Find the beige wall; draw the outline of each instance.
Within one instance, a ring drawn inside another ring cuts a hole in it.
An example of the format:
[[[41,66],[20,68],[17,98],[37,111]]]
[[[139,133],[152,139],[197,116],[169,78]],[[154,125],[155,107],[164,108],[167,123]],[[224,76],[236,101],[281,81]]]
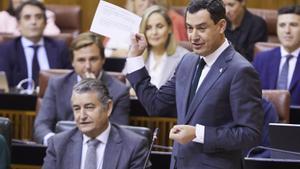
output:
[[[85,31],[89,29],[92,19],[98,4],[99,0],[45,0],[43,1],[47,4],[62,4],[66,5],[70,4],[74,5],[75,4],[80,5],[82,9],[81,18],[81,24],[82,22],[81,30]],[[247,0],[247,5],[248,7],[257,8],[263,8],[276,9],[283,6],[291,4],[300,4],[300,0]],[[168,0],[172,5],[177,6],[185,6],[188,4],[189,0]],[[108,2],[113,3],[120,6],[124,6],[126,2],[126,0],[107,0]],[[6,8],[8,4],[8,0],[0,0],[0,8],[1,10],[6,9]]]

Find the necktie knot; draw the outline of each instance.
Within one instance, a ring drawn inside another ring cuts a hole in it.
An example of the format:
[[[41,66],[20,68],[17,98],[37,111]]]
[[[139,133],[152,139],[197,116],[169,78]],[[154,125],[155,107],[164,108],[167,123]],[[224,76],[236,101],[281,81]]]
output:
[[[39,49],[40,45],[32,45],[29,47],[33,48],[34,52],[35,52]]]
[[[100,142],[99,140],[95,139],[90,139],[87,143],[88,147],[92,146],[93,147],[97,147]]]
[[[290,54],[286,56],[286,61],[288,61],[294,56]]]

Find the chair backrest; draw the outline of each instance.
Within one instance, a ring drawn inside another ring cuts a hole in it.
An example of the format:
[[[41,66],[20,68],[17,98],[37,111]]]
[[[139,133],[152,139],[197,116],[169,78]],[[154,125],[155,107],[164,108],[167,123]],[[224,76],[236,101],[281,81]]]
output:
[[[64,41],[69,47],[73,39],[73,35],[70,33],[59,33],[61,34],[51,36],[47,36],[47,37],[52,38],[58,40]],[[8,34],[0,34],[0,43],[15,39],[15,38],[19,37],[14,35]]]
[[[280,45],[280,43],[264,42],[256,42],[254,46],[254,58],[256,55],[257,54],[264,51],[270,50],[276,47],[279,47]]]
[[[5,138],[8,145],[12,144],[11,143],[11,138],[12,140],[11,136],[12,128],[11,120],[7,118],[4,117],[0,117],[0,134],[2,134]]]
[[[42,98],[43,97],[46,90],[48,84],[49,78],[55,76],[64,75],[72,71],[73,70],[67,69],[50,69],[48,70],[40,70],[39,77],[39,88],[38,97]]]
[[[275,107],[279,115],[279,122],[284,123],[289,123],[290,111],[289,113],[290,99],[290,94],[288,90],[262,90],[262,95],[270,101]]]
[[[277,35],[277,11],[273,9],[264,9],[252,8],[248,8],[249,11],[254,14],[258,16],[259,16],[264,19],[267,25],[268,37],[268,42],[279,42]]]
[[[152,133],[151,135],[151,133],[150,129],[146,127],[133,126],[123,125],[118,125],[122,128],[124,128],[133,132],[137,134],[146,138],[149,142],[150,143]],[[55,128],[55,133],[59,133],[65,131],[70,130],[75,127],[76,127],[76,125],[74,121],[58,121]]]
[[[46,7],[48,9],[55,13],[55,20],[56,24],[60,29],[62,32],[63,33],[70,33],[74,36],[78,35],[80,32],[80,27],[81,11],[81,7],[77,5],[67,5],[47,4]]]

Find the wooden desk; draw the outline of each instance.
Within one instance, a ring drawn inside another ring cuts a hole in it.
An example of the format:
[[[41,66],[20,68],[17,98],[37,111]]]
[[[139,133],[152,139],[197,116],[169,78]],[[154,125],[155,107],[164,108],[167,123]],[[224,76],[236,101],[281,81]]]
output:
[[[31,140],[32,138],[32,134],[33,124],[35,116],[36,99],[37,99],[36,95],[27,95],[12,93],[4,94],[6,93],[0,93],[0,116],[6,117],[10,119],[12,122],[12,138],[16,139],[20,139]]]

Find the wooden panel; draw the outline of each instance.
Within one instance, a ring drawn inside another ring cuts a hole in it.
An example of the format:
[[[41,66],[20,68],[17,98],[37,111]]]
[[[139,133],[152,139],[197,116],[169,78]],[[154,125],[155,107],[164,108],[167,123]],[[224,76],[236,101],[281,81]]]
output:
[[[28,140],[32,140],[33,136],[33,126],[36,113],[32,111],[28,111],[6,110],[0,110],[0,116],[9,118],[12,122],[12,138],[15,139]]]
[[[158,140],[157,140],[156,144],[166,146],[171,146],[173,145],[173,141],[169,139],[169,132],[171,128],[175,125],[176,125],[176,118],[155,117],[154,117],[130,117],[130,125],[136,126],[140,126],[147,127],[151,129],[159,128]]]
[[[11,167],[11,169],[41,169],[42,167],[43,166],[29,165],[23,165],[19,164],[21,165],[12,164]]]

